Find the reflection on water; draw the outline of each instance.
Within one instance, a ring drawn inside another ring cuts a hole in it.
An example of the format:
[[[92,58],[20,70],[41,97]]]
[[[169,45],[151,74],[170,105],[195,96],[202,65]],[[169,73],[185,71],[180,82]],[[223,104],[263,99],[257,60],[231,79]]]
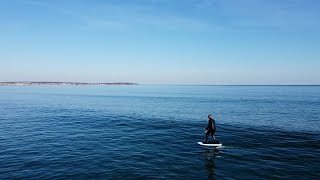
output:
[[[205,165],[206,170],[207,170],[209,180],[210,179],[215,179],[215,171],[216,167],[215,160],[216,156],[221,153],[221,150],[215,149],[213,150],[207,150],[202,153],[204,155]]]

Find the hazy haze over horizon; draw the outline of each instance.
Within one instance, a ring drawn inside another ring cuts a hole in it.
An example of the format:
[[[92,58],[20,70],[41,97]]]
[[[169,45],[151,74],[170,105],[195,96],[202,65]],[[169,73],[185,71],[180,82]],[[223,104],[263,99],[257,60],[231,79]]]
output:
[[[135,82],[143,84],[282,84],[320,84],[320,22],[320,1],[306,0],[254,0],[187,0],[182,2],[177,0],[125,0],[121,1],[109,0],[105,1],[73,0],[68,1],[56,0],[0,0],[0,65],[0,81],[57,81],[80,82]]]

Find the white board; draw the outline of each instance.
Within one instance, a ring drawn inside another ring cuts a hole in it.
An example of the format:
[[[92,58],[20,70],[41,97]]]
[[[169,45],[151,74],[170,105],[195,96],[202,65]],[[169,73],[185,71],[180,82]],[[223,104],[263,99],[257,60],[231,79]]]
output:
[[[209,143],[207,144],[202,142],[198,142],[199,145],[213,147],[219,147],[223,145],[221,143],[215,144]]]

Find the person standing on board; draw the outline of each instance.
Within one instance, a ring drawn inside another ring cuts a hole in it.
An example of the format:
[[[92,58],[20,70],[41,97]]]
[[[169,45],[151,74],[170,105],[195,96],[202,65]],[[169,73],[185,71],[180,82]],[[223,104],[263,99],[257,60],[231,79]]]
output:
[[[208,135],[211,135],[215,143],[216,141],[214,134],[216,129],[215,123],[215,119],[214,121],[212,114],[209,114],[208,117],[208,124],[206,128],[204,129],[206,129],[205,134],[206,132],[206,142],[204,143],[208,143]]]

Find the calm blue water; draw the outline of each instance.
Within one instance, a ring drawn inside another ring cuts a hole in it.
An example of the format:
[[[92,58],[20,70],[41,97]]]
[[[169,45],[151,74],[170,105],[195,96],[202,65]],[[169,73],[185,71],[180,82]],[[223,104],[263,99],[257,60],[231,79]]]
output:
[[[209,178],[226,179],[272,179],[282,178],[315,179],[320,177],[320,86],[153,86],[142,85],[138,86],[74,86],[0,87],[0,179],[14,178],[37,179],[139,179],[205,179]],[[195,142],[205,140],[204,131],[209,113],[214,114],[218,128],[216,138],[224,144],[217,152],[200,146]]]

